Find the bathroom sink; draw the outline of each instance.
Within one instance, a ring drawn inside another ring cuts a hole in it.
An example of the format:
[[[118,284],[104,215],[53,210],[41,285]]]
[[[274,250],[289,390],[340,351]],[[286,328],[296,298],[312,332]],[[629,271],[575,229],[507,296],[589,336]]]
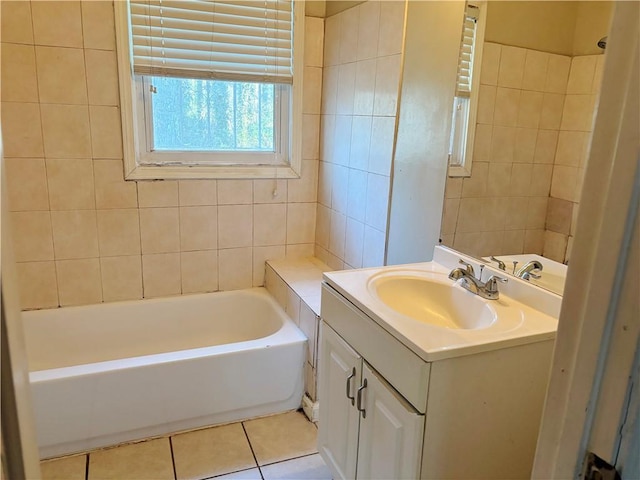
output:
[[[455,284],[444,275],[432,273],[405,271],[380,272],[369,279],[368,289],[371,295],[393,311],[419,322],[449,329],[482,329],[491,326],[497,317],[496,311],[489,302],[464,290]]]

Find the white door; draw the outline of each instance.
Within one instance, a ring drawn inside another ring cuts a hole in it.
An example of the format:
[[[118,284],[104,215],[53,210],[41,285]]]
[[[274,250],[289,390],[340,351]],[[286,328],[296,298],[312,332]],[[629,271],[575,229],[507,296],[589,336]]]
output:
[[[359,413],[355,407],[355,391],[360,383],[362,359],[356,352],[329,327],[323,322],[321,333],[321,347],[318,396],[320,401],[318,443],[319,452],[331,470],[335,480],[354,479],[356,472]]]
[[[365,361],[363,367],[361,400],[360,405],[361,413],[357,473],[357,479],[390,479],[394,480],[419,478],[419,473],[424,424],[424,415],[419,414],[408,402],[398,395],[386,381],[379,377]]]

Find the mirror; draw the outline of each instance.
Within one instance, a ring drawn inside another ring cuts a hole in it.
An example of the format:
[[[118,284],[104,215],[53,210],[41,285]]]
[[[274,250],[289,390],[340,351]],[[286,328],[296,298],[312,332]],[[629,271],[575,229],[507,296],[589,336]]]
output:
[[[504,263],[505,272],[528,278],[531,282],[562,294],[566,265],[570,258],[595,107],[600,86],[604,50],[597,44],[608,32],[613,2],[587,1],[506,1],[490,0],[485,3],[468,2],[464,20],[468,32],[469,3],[486,9],[486,25],[476,25],[476,32],[484,31],[484,37],[476,34],[474,49],[476,68],[472,68],[469,121],[465,156],[463,169],[450,167],[446,184],[440,243],[498,266],[491,256]],[[524,272],[522,267],[534,260],[544,265],[542,269],[528,267]],[[451,142],[455,153],[455,130]]]

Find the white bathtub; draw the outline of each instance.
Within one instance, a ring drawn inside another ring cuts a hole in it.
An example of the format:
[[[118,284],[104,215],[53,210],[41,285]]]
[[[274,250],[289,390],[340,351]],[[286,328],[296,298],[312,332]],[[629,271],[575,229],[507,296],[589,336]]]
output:
[[[23,314],[39,448],[42,458],[60,455],[171,432],[232,421],[294,409],[300,406],[304,388],[303,379],[306,337],[287,316],[264,288],[246,290],[25,312]]]

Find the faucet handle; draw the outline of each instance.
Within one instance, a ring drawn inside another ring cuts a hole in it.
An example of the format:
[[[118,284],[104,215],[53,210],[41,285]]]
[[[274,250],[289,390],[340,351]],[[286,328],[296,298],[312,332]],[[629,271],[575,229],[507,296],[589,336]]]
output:
[[[490,260],[494,261],[498,263],[498,268],[503,271],[507,270],[506,269],[506,266],[504,262],[494,256],[492,256],[491,255]]]
[[[459,264],[465,265],[467,273],[475,277],[475,274],[474,267],[470,264],[461,259],[459,259]]]
[[[498,291],[497,282],[503,283],[507,283],[509,281],[506,279],[495,275],[490,276],[485,284],[485,289],[487,293],[497,293]]]

